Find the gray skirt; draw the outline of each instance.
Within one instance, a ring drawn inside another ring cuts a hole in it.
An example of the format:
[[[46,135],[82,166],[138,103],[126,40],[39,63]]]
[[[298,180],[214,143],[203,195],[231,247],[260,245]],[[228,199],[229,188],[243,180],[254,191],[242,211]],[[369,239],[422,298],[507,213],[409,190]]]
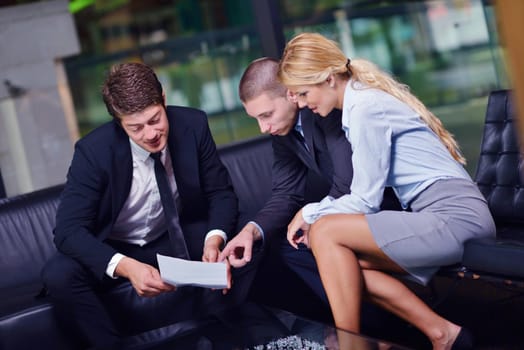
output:
[[[411,212],[403,211],[382,211],[366,215],[367,220],[374,239],[383,252],[412,276],[415,281],[425,285],[440,267],[460,262],[463,254],[463,243],[470,238],[495,236],[495,225],[485,199],[473,182],[463,179],[451,178],[437,181],[421,192],[410,204]]]

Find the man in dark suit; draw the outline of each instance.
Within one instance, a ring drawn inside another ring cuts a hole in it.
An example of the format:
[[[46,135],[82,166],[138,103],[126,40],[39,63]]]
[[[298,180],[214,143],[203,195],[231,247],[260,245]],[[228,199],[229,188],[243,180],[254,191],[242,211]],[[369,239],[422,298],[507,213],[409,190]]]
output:
[[[317,201],[327,194],[338,197],[349,192],[352,178],[351,147],[342,131],[340,111],[334,110],[328,118],[323,118],[306,108],[299,110],[297,106],[287,94],[287,89],[277,81],[278,61],[271,58],[262,58],[252,62],[244,72],[239,85],[239,95],[247,114],[257,120],[261,132],[271,134],[274,156],[272,175],[273,187],[270,199],[251,221],[228,243],[222,252],[219,259],[228,258],[232,267],[242,267],[251,261],[253,248],[256,241],[262,240],[267,247],[274,238],[283,239],[280,250],[284,260],[313,290],[327,304],[327,299],[319,277],[313,255],[307,247],[302,246],[297,251],[285,241],[285,232],[290,221],[298,210],[309,201]],[[307,181],[313,179],[323,184],[314,186],[325,190],[320,193],[308,193],[307,188]]]
[[[162,281],[157,267],[156,254],[172,255],[179,248],[185,245],[186,259],[216,262],[222,246],[235,227],[237,214],[237,200],[227,171],[219,159],[204,112],[186,107],[166,106],[161,85],[152,69],[140,63],[127,63],[114,66],[104,84],[102,92],[105,104],[113,120],[96,129],[77,142],[57,214],[54,241],[59,252],[45,265],[43,278],[58,312],[68,321],[75,324],[94,348],[120,348],[122,340],[97,292],[114,286],[128,279],[139,296],[151,297],[170,292],[179,294],[180,304],[165,306],[172,308],[174,313],[188,312],[187,318],[194,316],[183,305],[196,295],[189,287],[177,288]],[[183,231],[177,240],[168,227],[164,199],[165,192],[178,209],[176,226]],[[157,154],[167,173],[166,190],[162,192],[157,185],[154,159],[149,156]]]

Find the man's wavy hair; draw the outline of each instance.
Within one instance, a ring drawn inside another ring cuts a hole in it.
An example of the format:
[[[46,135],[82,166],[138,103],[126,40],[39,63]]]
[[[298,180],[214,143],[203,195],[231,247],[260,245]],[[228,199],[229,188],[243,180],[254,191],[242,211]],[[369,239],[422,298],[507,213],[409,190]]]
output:
[[[102,87],[102,96],[108,112],[115,120],[120,121],[121,116],[142,111],[149,106],[159,104],[164,105],[164,99],[162,87],[156,75],[151,67],[141,63],[121,63],[113,66],[110,71]]]

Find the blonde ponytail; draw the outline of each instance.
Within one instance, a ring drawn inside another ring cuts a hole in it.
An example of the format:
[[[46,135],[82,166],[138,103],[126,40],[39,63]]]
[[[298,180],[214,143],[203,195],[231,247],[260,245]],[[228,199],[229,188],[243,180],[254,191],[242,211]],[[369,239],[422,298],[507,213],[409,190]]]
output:
[[[437,135],[453,157],[456,160],[462,164],[466,164],[466,160],[461,153],[458,144],[451,133],[445,129],[440,119],[435,116],[416,96],[411,93],[408,86],[399,82],[388,74],[382,71],[374,64],[366,60],[358,59],[353,59],[351,63],[352,80],[361,82],[367,86],[379,89],[392,95],[412,108]]]
[[[408,86],[399,82],[387,73],[381,70],[374,63],[361,59],[354,59],[350,61],[340,49],[336,43],[317,33],[301,33],[288,42],[279,65],[278,77],[285,86],[290,87],[304,85],[312,85],[323,83],[332,74],[336,75],[345,80],[351,79],[353,82],[358,81],[369,87],[376,88],[392,95],[412,108],[437,135],[455,160],[463,164],[467,163],[460,151],[458,144],[450,132],[445,129],[441,121],[414,95],[410,91]]]

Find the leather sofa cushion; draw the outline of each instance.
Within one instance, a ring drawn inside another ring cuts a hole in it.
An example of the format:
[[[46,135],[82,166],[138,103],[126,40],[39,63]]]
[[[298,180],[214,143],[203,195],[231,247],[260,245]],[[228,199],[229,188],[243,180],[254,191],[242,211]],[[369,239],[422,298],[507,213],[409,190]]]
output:
[[[53,230],[55,223],[55,214],[59,199],[59,195],[63,188],[63,184],[31,193],[22,195],[4,200],[1,207],[0,224],[0,277],[0,290],[33,284],[40,279],[41,268],[50,256],[56,251],[53,241]]]
[[[218,149],[219,154],[222,162],[227,169],[231,177],[235,192],[239,201],[239,216],[237,228],[241,228],[251,219],[270,197],[272,185],[272,171],[273,156],[271,139],[267,136],[263,136],[254,139],[227,145]]]
[[[482,271],[489,271],[490,274],[495,274],[509,276],[513,278],[517,277],[524,278],[524,260],[523,262],[524,241],[515,239],[494,238],[472,239],[465,243],[462,265],[474,272],[477,271],[482,275]],[[520,235],[523,234],[521,229]]]

